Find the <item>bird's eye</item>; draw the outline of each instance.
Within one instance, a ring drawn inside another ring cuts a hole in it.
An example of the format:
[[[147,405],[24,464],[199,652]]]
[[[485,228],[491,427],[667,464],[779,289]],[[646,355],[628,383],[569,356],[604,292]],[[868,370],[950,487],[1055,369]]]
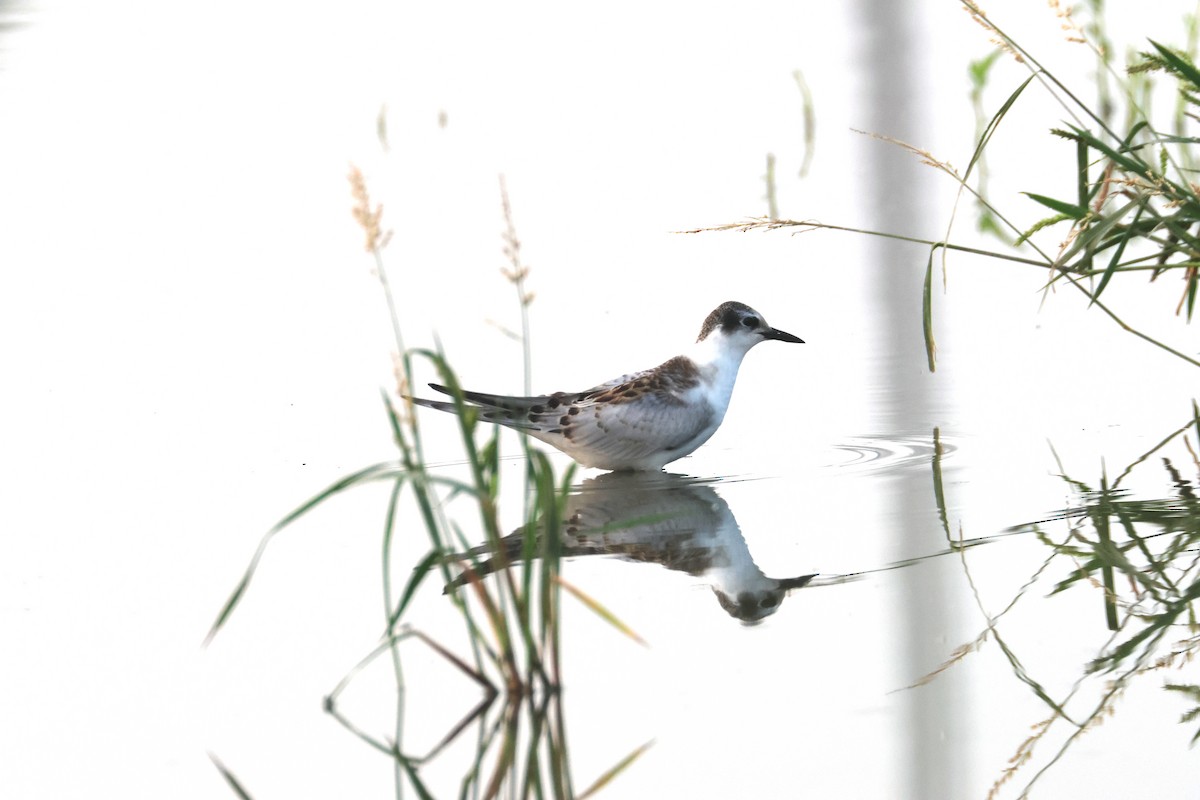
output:
[[[745,327],[753,329],[758,327],[759,323],[759,319],[754,316],[747,316],[742,319],[742,323]]]

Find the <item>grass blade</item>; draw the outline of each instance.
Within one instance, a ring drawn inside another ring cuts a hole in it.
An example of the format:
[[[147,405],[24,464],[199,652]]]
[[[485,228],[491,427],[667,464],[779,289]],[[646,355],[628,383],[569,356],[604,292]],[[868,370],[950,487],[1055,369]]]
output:
[[[252,800],[251,796],[240,783],[228,768],[218,759],[216,755],[210,752],[208,756],[216,768],[221,774],[235,794],[243,800]]]
[[[241,600],[271,539],[289,525],[325,501],[356,485],[398,475],[399,468],[397,464],[389,461],[376,464],[360,470],[335,482],[288,514],[278,522],[263,536],[242,577],[222,608],[203,641],[203,645],[207,646],[227,621]]]
[[[1103,291],[1117,270],[1121,258],[1129,241],[1137,236],[1137,224],[1146,208],[1146,201],[1144,200],[1139,205],[1133,221],[1125,230],[1125,234],[1119,240],[1116,248],[1097,286],[1091,294],[1092,298],[1089,305],[1095,302]]]
[[[978,142],[963,177],[964,182],[968,178],[976,164],[982,156],[987,145],[1008,111],[1025,89],[1036,76],[1031,74],[1008,98],[992,118],[985,129]],[[1002,51],[998,50],[993,53],[992,59],[999,55]]]
[[[940,428],[936,426],[933,430],[934,453],[932,460],[932,473],[935,502],[941,524],[948,543],[952,546],[956,544],[953,540],[949,526],[945,497],[941,463],[944,452],[940,439]]]
[[[604,606],[578,588],[568,582],[560,576],[555,575],[554,581],[600,617],[630,638],[642,645],[648,647],[648,643]]]
[[[931,373],[936,371],[936,342],[934,337],[932,321],[932,290],[933,254],[939,245],[935,245],[930,251],[924,279],[922,298],[922,316],[923,332],[929,370]]]
[[[1059,258],[1057,264],[1061,269],[1068,264],[1073,257],[1082,250],[1096,247],[1098,242],[1103,242],[1109,234],[1129,212],[1136,208],[1144,205],[1145,200],[1141,198],[1135,198],[1106,216],[1100,221],[1089,226],[1075,238],[1071,245]],[[1055,280],[1063,273],[1059,272],[1055,276]],[[1107,243],[1101,245],[1098,249],[1103,249]],[[1097,302],[1093,294],[1092,303]]]
[[[422,800],[434,800],[434,796],[427,789],[417,775],[416,769],[408,758],[396,752],[394,756],[406,774],[418,796]]]
[[[432,549],[413,570],[395,609],[391,614],[388,621],[388,630],[391,631],[395,626],[407,608],[416,591],[432,568],[440,562],[442,554],[438,549]]]
[[[1031,192],[1022,192],[1022,193],[1039,203],[1069,218],[1077,221],[1083,219],[1088,215],[1089,211],[1087,207],[1069,203]]]
[[[1193,87],[1200,88],[1200,70],[1194,65],[1174,52],[1155,41],[1150,39],[1151,44],[1157,49],[1161,58],[1168,65],[1179,75],[1191,83]]]
[[[584,800],[602,789],[622,772],[639,758],[651,747],[655,744],[655,740],[650,740],[641,745],[608,770],[578,796],[578,800]]]

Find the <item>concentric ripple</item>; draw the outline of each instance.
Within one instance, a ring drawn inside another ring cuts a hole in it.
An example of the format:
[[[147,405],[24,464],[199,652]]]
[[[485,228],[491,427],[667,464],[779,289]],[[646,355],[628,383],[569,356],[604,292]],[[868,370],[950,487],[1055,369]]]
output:
[[[927,468],[935,453],[935,443],[931,435],[914,435],[905,437],[860,437],[832,446],[834,460],[824,465],[833,468],[875,472],[899,470],[916,464]],[[953,454],[958,449],[954,441],[943,436],[938,439],[943,459]]]

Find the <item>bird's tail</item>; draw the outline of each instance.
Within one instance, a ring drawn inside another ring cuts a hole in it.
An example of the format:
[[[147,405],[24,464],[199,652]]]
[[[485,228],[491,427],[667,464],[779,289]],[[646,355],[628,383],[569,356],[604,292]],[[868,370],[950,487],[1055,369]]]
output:
[[[535,420],[530,419],[530,411],[542,398],[519,398],[467,391],[462,391],[462,397],[468,407],[476,410],[481,420],[505,425],[515,428],[536,429]],[[454,414],[458,408],[454,402],[413,397],[407,397],[410,401],[417,405]],[[431,383],[430,388],[447,395],[453,395],[453,391],[445,386]]]

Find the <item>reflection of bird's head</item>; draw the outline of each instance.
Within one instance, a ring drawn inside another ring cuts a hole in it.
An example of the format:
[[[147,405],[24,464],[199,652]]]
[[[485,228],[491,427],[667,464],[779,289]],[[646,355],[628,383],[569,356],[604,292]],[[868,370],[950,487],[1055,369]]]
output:
[[[721,607],[731,616],[747,624],[754,624],[777,611],[785,593],[781,590],[771,590],[754,592],[748,591],[743,591],[734,596],[713,587],[714,592]]]
[[[770,588],[740,591],[735,594],[729,594],[713,586],[714,593],[721,607],[731,616],[746,624],[755,624],[776,612],[790,589],[802,587],[817,575],[814,574],[780,580],[766,579],[776,585]]]

